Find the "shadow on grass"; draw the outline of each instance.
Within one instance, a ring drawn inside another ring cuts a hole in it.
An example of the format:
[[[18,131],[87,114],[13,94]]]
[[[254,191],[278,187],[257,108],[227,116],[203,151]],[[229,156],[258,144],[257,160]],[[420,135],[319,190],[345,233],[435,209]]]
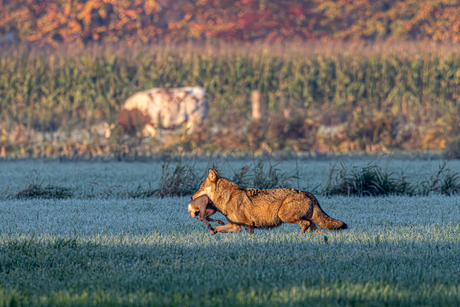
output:
[[[4,240],[0,247],[0,280],[3,290],[0,294],[0,303],[7,305],[144,305],[233,306],[300,305],[309,304],[329,306],[359,305],[386,306],[421,305],[432,306],[460,304],[459,273],[451,269],[459,266],[457,241],[430,242],[393,242],[377,236],[361,242],[340,242],[340,238],[329,233],[330,239],[326,241],[323,236],[314,236],[303,241],[293,237],[283,242],[275,242],[267,232],[268,239],[244,234],[235,235],[229,234],[212,237],[202,237],[202,243],[191,244],[184,238],[181,243],[162,240],[150,243],[140,243],[127,237],[119,237],[119,243],[108,243],[84,240],[78,237],[68,238],[56,238],[51,241],[45,241],[34,237]]]

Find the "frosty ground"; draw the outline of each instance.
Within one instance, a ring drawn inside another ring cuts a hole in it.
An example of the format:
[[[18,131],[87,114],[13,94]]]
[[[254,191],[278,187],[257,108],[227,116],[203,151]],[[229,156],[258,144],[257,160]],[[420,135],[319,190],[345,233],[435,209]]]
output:
[[[0,300],[1,304],[32,305],[168,305],[211,306],[306,305],[342,306],[349,305],[450,306],[460,305],[460,196],[430,196],[426,197],[384,197],[380,198],[318,197],[322,208],[333,217],[347,222],[351,229],[338,232],[324,230],[324,235],[307,234],[299,235],[300,227],[286,224],[272,230],[256,230],[255,234],[217,234],[211,237],[204,224],[191,218],[187,212],[188,198],[134,199],[0,200]],[[0,187],[4,190],[7,182],[18,187],[26,176],[39,172],[50,181],[56,180],[68,184],[83,185],[93,180],[130,184],[129,180],[147,180],[140,178],[153,166],[138,164],[95,164],[92,171],[89,164],[22,164],[1,164]],[[322,175],[321,164],[304,165],[303,172]],[[422,172],[425,166],[416,165],[409,166],[414,174]],[[14,173],[14,168],[23,172],[7,179],[4,175]]]

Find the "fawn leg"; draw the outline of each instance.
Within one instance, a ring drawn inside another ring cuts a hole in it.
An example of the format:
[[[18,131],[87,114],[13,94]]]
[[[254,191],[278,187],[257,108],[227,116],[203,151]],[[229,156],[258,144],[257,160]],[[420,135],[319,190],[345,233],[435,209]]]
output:
[[[212,226],[211,226],[207,220],[209,219],[207,218],[200,217],[200,220],[206,225],[209,230],[210,230],[211,234],[214,234],[215,232],[215,231]]]
[[[207,217],[207,220],[213,222],[215,222],[221,225],[225,225],[225,223],[219,220],[214,219]]]

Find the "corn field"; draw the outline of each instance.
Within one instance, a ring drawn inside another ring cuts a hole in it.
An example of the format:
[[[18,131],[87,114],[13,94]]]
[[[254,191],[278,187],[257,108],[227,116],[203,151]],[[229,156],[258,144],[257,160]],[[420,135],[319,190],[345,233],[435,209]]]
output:
[[[344,126],[344,133],[328,134],[337,151],[346,138],[350,143],[359,140],[358,150],[370,143],[405,149],[430,149],[443,150],[456,147],[460,130],[460,58],[457,52],[441,51],[400,53],[396,52],[374,52],[370,54],[334,51],[322,53],[296,51],[273,52],[248,48],[242,50],[223,48],[185,48],[157,47],[149,49],[142,47],[133,49],[95,46],[77,50],[48,50],[19,45],[0,53],[0,112],[5,136],[17,127],[43,132],[60,131],[78,126],[88,127],[97,122],[114,122],[124,101],[136,92],[154,87],[202,86],[209,92],[210,110],[207,121],[213,126],[226,123],[225,117],[232,112],[249,120],[251,90],[259,90],[266,103],[269,117],[276,118],[285,109],[293,110],[300,124],[309,123],[316,127]],[[314,139],[300,149],[309,150],[321,147],[321,128],[313,131]]]

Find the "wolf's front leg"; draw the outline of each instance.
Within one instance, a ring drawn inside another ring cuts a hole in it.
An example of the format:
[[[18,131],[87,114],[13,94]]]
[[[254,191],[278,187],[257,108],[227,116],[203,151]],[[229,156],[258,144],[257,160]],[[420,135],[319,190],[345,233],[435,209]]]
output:
[[[226,233],[229,232],[233,232],[237,233],[241,232],[241,226],[239,225],[233,224],[229,224],[227,225],[214,227],[214,233],[211,229],[211,234],[213,234],[216,232],[222,232]]]
[[[225,225],[225,223],[219,220],[214,219],[207,217],[207,220],[213,222],[215,222],[221,225]]]
[[[254,233],[254,228],[246,226],[244,226],[245,229],[247,233],[252,234]]]

